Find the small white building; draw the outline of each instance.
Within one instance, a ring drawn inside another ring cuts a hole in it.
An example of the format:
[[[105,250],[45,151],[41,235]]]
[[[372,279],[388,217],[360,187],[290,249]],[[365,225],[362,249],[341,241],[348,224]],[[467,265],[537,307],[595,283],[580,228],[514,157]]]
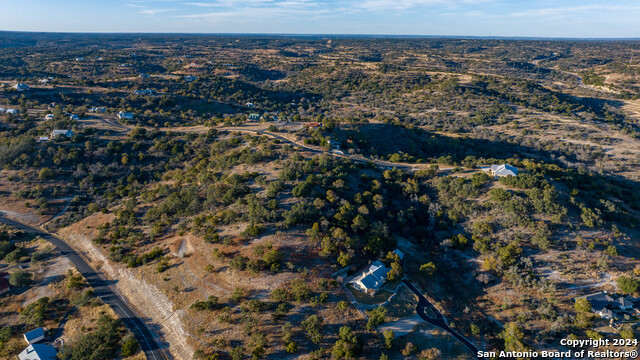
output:
[[[104,107],[94,107],[89,110],[92,113],[104,113],[106,112],[106,108]]]
[[[70,138],[73,136],[74,132],[71,130],[53,130],[50,137],[51,139],[55,138],[59,136],[67,136],[65,137]]]
[[[55,360],[57,357],[57,352],[55,348],[50,345],[38,344],[30,345],[18,355],[19,360]]]
[[[350,281],[356,288],[368,294],[373,295],[386,283],[388,273],[390,269],[385,266],[380,260],[374,262],[362,273]]]
[[[19,114],[20,111],[16,109],[6,109],[6,114],[12,115],[16,115]]]
[[[156,93],[155,90],[151,89],[146,89],[144,90],[136,90],[135,89],[134,94],[139,95],[153,95]]]
[[[80,118],[79,115],[73,114],[72,113],[69,117],[69,119],[73,121],[77,121],[81,119]]]
[[[12,87],[16,90],[20,92],[25,91],[31,90],[29,89],[31,88],[27,85],[22,83],[19,83]]]
[[[186,77],[185,75],[183,79],[188,82],[191,82],[198,79],[196,76],[188,75]]]
[[[54,119],[54,115],[52,114],[48,114],[45,116],[45,120],[52,120]]]
[[[134,119],[134,115],[131,113],[124,112],[120,111],[117,115],[118,119],[123,120],[132,120]]]

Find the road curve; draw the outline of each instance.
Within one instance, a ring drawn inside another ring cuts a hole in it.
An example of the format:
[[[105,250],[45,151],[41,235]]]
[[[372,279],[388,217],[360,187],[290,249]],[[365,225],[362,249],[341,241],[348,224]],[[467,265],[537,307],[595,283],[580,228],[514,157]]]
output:
[[[465,345],[473,354],[478,360],[486,360],[484,357],[476,356],[480,350],[472,343],[450,327],[447,323],[445,318],[439,310],[424,297],[424,295],[411,283],[407,280],[403,278],[403,283],[412,291],[415,293],[419,300],[416,310],[418,314],[424,321],[433,325],[439,327],[448,332]],[[427,307],[435,314],[435,318],[428,317],[425,311]]]
[[[453,166],[444,166],[440,164],[417,163],[413,164],[405,163],[396,163],[389,161],[374,159],[370,159],[363,156],[358,156],[334,151],[330,151],[317,147],[310,146],[294,141],[276,133],[263,129],[248,128],[240,126],[209,127],[205,126],[193,126],[173,129],[171,128],[165,128],[161,130],[167,132],[203,133],[213,129],[219,131],[233,131],[267,136],[287,144],[298,147],[313,154],[324,154],[335,157],[349,159],[355,163],[366,164],[373,164],[379,167],[389,169],[395,168],[407,171],[413,171],[426,169],[432,165],[438,165],[439,170],[450,170],[454,168]],[[125,133],[133,129],[115,121],[111,121],[101,117],[100,120],[109,125],[121,128]],[[198,129],[195,131],[189,131],[192,129]],[[153,128],[144,128],[150,130]]]
[[[118,294],[108,280],[106,280],[102,277],[72,248],[65,242],[56,236],[25,224],[0,216],[0,222],[36,235],[56,246],[63,256],[68,257],[77,269],[85,278],[98,296],[113,309],[127,327],[134,335],[138,341],[147,358],[151,360],[164,360],[173,359],[163,349],[159,347],[151,331],[145,323],[132,307],[122,298]]]

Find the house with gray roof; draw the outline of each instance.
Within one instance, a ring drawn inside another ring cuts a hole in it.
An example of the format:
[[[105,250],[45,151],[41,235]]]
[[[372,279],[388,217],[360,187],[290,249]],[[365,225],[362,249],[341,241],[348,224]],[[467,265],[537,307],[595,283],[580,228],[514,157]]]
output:
[[[356,288],[368,294],[373,295],[386,283],[387,277],[387,273],[391,270],[380,261],[375,261],[362,273],[350,281]]]
[[[117,113],[117,115],[118,119],[123,120],[132,120],[134,119],[134,115],[132,113],[124,112],[121,111]]]
[[[601,318],[612,319],[615,315],[616,310],[628,311],[637,309],[636,305],[630,298],[623,296],[615,297],[604,291],[599,292],[575,298],[574,301],[581,299],[586,299],[591,304],[592,312],[597,313]]]
[[[140,90],[135,90],[134,93],[136,95],[153,95],[156,93],[155,90],[146,88],[148,89]]]
[[[621,297],[615,300],[616,304],[621,310],[629,310],[634,309],[635,305],[629,298],[625,297]]]
[[[19,92],[30,90],[30,87],[28,85],[21,83],[19,83],[13,86],[13,88]]]
[[[53,130],[50,137],[52,139],[58,136],[64,136],[68,138],[70,138],[73,136],[74,132],[71,130],[63,130],[59,129],[57,130]]]
[[[516,176],[517,176],[518,172],[517,168],[507,164],[497,165],[493,164],[490,168],[486,168],[486,170],[485,170],[495,177]]]

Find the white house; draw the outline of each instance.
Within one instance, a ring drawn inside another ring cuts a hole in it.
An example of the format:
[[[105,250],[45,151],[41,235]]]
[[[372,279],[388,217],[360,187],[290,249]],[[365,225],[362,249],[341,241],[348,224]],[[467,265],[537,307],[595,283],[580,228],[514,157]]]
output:
[[[38,342],[44,339],[45,337],[45,332],[44,328],[40,327],[23,334],[24,338],[28,345],[29,344],[33,344]]]
[[[30,87],[28,85],[21,83],[19,83],[12,87],[16,90],[20,92],[30,90]]]
[[[144,90],[136,90],[135,89],[134,94],[139,95],[153,95],[155,94],[155,90],[150,89],[146,89]]]
[[[38,344],[30,345],[18,355],[19,360],[55,360],[57,356],[57,352],[55,348],[50,345]]]
[[[332,139],[328,139],[327,142],[328,146],[333,149],[340,149],[341,144],[339,141]]]
[[[73,114],[72,114],[69,116],[70,120],[75,121],[81,120],[80,119],[79,115]]]
[[[53,139],[54,138],[58,136],[65,136],[69,138],[70,138],[73,136],[74,132],[71,130],[53,130],[50,137]]]
[[[196,76],[188,75],[186,77],[185,75],[183,79],[188,82],[190,82],[196,80],[197,78]]]
[[[362,273],[350,281],[355,287],[364,292],[371,295],[375,294],[386,282],[387,274],[390,269],[385,266],[381,261],[375,261]]]
[[[94,107],[89,110],[92,113],[104,113],[106,112],[106,108],[104,107]]]
[[[52,120],[54,119],[54,115],[52,114],[48,114],[45,116],[45,120]]]
[[[132,113],[128,113],[120,111],[117,115],[118,119],[123,120],[132,120],[134,119],[134,115]]]
[[[519,173],[518,172],[517,168],[507,164],[497,165],[494,164],[489,168],[482,169],[489,173],[495,177],[515,176]]]
[[[16,109],[6,109],[6,113],[12,115],[17,115],[20,111]]]

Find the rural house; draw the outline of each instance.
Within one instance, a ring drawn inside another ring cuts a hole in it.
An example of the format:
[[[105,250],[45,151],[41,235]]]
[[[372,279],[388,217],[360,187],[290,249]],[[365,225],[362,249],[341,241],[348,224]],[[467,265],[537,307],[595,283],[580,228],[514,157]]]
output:
[[[16,90],[20,92],[25,91],[31,90],[29,89],[31,88],[27,85],[22,83],[19,83],[12,87]]]
[[[636,309],[636,305],[627,297],[623,296],[615,298],[605,291],[595,293],[575,298],[574,301],[581,299],[586,299],[591,304],[592,312],[606,319],[612,319],[614,316],[614,311],[617,310],[627,311]]]
[[[490,168],[484,168],[485,172],[487,172],[496,177],[517,176],[518,172],[517,168],[507,164],[497,165],[493,164]]]
[[[155,94],[155,90],[150,89],[147,89],[143,90],[135,90],[134,93],[136,95],[153,95]]]
[[[50,137],[52,139],[58,136],[65,136],[69,138],[70,138],[73,136],[74,132],[71,130],[53,130]]]
[[[50,345],[38,344],[30,345],[17,356],[21,360],[55,360],[57,356],[57,352],[55,348]]]
[[[375,261],[361,274],[355,277],[350,283],[354,284],[355,287],[364,292],[368,294],[373,295],[385,284],[387,275],[390,269],[385,266],[381,261]]]
[[[128,113],[120,111],[117,115],[118,119],[123,120],[133,120],[134,116],[132,113]]]

